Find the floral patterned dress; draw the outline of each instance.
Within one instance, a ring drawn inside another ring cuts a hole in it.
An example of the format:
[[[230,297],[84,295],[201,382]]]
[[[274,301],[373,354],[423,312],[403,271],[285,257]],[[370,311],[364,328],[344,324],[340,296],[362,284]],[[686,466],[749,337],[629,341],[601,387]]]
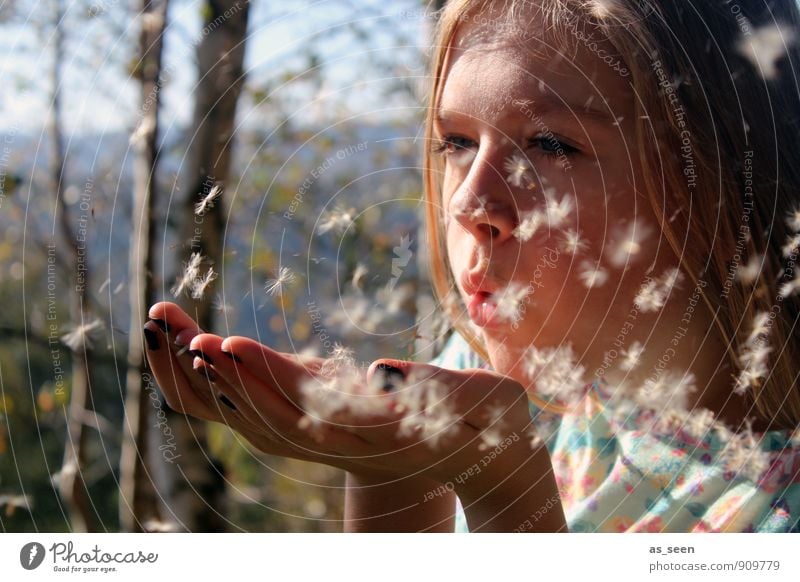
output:
[[[584,399],[564,413],[549,412],[531,402],[529,406],[534,423],[549,450],[564,511],[570,532],[800,532],[800,442],[797,431],[772,431],[761,434],[750,448],[736,449],[737,455],[732,455],[728,439],[710,430],[700,437],[683,430],[656,430],[646,412],[626,415],[624,421],[609,412],[609,396],[602,382],[596,381],[586,387]],[[454,334],[441,354],[430,363],[444,368],[457,369],[487,367],[458,334]],[[456,533],[469,530],[459,501],[456,510]]]

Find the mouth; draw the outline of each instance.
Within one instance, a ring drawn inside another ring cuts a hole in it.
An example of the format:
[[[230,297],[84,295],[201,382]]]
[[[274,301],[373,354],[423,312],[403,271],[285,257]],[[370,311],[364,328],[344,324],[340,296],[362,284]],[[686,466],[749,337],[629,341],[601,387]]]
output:
[[[502,321],[497,315],[497,298],[496,293],[499,288],[498,284],[487,276],[486,272],[478,271],[465,271],[461,277],[461,284],[465,297],[465,301],[470,318],[475,325],[482,328],[493,328],[501,325]]]
[[[470,318],[476,326],[483,328],[492,328],[497,327],[502,323],[500,318],[497,315],[497,304],[495,296],[492,293],[484,291],[480,291],[468,296],[467,307]]]

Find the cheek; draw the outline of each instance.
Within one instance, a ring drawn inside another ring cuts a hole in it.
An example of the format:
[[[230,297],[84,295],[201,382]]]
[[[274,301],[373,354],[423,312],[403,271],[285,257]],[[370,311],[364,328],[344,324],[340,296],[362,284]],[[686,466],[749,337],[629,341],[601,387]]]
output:
[[[468,237],[468,233],[456,223],[451,221],[445,220],[445,230],[446,244],[448,256],[453,272],[457,274],[466,269],[469,265],[469,260],[473,249]]]

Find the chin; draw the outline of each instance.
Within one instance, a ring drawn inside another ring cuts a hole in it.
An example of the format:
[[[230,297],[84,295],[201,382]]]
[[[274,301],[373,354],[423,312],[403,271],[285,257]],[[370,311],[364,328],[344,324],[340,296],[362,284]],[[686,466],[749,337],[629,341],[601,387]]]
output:
[[[483,333],[484,343],[486,347],[493,370],[499,373],[520,380],[514,376],[522,369],[521,361],[525,350],[524,347],[511,346],[506,342],[502,341],[508,336],[502,337],[499,334],[495,337],[487,337],[488,333]]]

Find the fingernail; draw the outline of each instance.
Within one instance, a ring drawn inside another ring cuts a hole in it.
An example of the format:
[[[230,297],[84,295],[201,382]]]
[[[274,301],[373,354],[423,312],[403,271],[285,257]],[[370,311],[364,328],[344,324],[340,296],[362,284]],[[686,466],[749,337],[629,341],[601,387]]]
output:
[[[219,394],[218,397],[221,402],[234,411],[237,410],[236,406],[223,394]]]
[[[236,355],[230,352],[224,351],[221,350],[221,353],[232,359],[234,361],[238,363],[242,363],[242,359]]]
[[[152,320],[163,332],[168,333],[169,333],[170,329],[168,325],[164,320],[160,319],[151,318],[151,322]]]
[[[156,332],[144,326],[143,332],[146,343],[149,350],[154,351],[158,350],[160,346],[158,338]]]
[[[205,354],[200,350],[194,350],[190,349],[189,352],[192,355],[199,358],[209,364],[213,365],[213,361],[209,356]]]
[[[205,366],[201,366],[203,367],[195,368],[195,370],[198,374],[207,379],[212,383],[216,382],[218,378],[214,372],[209,368]]]
[[[194,330],[188,329],[184,329],[175,335],[173,342],[176,346],[181,347],[189,345],[191,341],[197,334]]]
[[[381,387],[384,392],[390,392],[396,389],[396,387],[404,381],[405,377],[404,373],[398,368],[381,362],[376,368],[376,373],[382,374],[383,383]]]

